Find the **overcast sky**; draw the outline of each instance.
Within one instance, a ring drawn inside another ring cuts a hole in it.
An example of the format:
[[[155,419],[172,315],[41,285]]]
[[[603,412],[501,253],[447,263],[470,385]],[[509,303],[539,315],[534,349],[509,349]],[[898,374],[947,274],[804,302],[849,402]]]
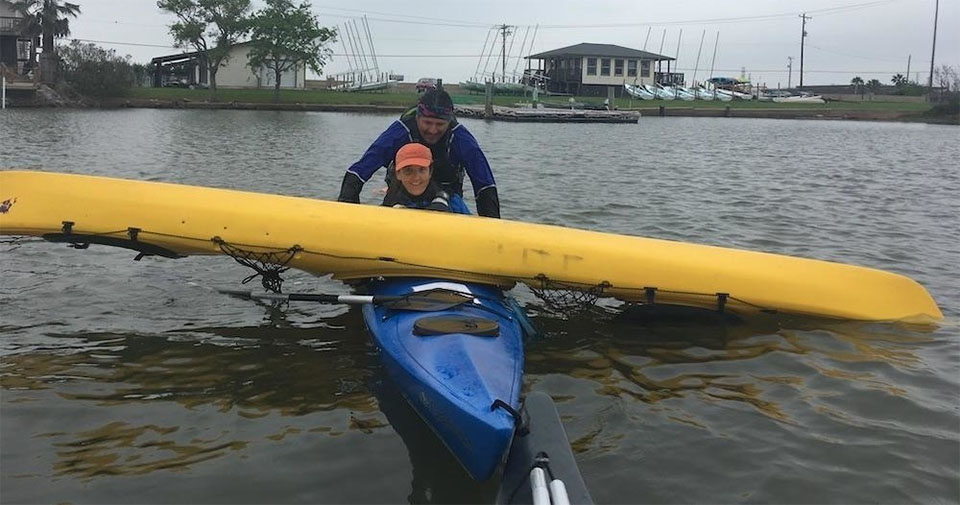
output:
[[[515,57],[585,42],[615,44],[679,58],[679,66],[690,81],[696,68],[698,81],[708,76],[718,35],[714,76],[746,76],[774,87],[788,85],[788,57],[793,57],[792,85],[799,83],[801,12],[809,13],[804,63],[804,84],[848,83],[855,75],[888,83],[893,73],[906,73],[910,55],[910,78],[926,82],[930,64],[935,0],[655,0],[588,0],[465,1],[353,0],[349,2],[312,1],[322,25],[339,29],[366,16],[380,70],[404,75],[407,82],[430,75],[453,83],[473,77],[477,69],[495,65],[483,57],[489,49],[492,25],[513,24],[514,38],[508,38],[508,73],[525,65]],[[70,0],[81,5],[81,16],[71,21],[71,37],[97,43],[146,64],[153,56],[177,53],[167,28],[174,18],[158,9],[154,0]],[[940,0],[935,63],[960,66],[960,0]],[[339,41],[331,45],[334,55],[324,68],[324,75],[352,69],[346,53],[354,52]],[[370,53],[364,33],[365,52]],[[253,0],[255,9],[263,4]]]

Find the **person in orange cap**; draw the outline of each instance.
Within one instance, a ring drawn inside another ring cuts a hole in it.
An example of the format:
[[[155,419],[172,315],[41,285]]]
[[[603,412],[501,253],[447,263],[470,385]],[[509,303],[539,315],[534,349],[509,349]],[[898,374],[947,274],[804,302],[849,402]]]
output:
[[[360,195],[363,187],[380,168],[388,168],[388,186],[395,172],[390,166],[393,162],[399,149],[404,145],[413,142],[425,145],[432,151],[433,171],[433,180],[447,193],[463,199],[463,184],[465,176],[472,184],[477,212],[481,216],[500,218],[500,208],[498,191],[490,165],[477,140],[465,127],[456,120],[453,101],[449,94],[441,88],[438,81],[438,87],[423,94],[416,106],[406,111],[395,121],[373,142],[360,159],[348,168],[342,180],[338,202],[360,203]]]
[[[451,202],[451,196],[432,180],[433,162],[431,150],[425,145],[418,143],[408,143],[401,147],[396,154],[395,163],[396,178],[392,181],[388,189],[383,202],[383,206],[418,208],[432,210],[462,212],[467,209],[461,200]]]

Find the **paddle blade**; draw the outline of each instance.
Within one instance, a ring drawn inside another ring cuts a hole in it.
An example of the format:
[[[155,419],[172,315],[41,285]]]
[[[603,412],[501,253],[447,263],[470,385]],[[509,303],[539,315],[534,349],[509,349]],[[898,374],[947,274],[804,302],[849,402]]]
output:
[[[435,289],[426,291],[413,293],[406,295],[396,296],[374,297],[374,302],[392,309],[430,312],[448,309],[466,303],[470,303],[475,299],[472,295],[444,289]]]

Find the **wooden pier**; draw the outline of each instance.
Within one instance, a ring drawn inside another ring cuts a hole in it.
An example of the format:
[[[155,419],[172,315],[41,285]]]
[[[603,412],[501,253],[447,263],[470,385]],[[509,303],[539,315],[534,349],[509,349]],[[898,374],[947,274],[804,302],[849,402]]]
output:
[[[457,105],[456,110],[457,117],[470,117],[503,121],[524,122],[579,123],[605,123],[636,124],[640,117],[640,113],[635,111],[571,109],[542,108],[521,108],[493,106],[491,111],[480,105]]]

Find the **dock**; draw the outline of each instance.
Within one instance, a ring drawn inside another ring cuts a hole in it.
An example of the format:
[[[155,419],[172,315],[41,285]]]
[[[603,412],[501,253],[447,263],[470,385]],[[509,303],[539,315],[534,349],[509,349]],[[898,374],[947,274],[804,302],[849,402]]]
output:
[[[492,113],[488,113],[483,105],[456,105],[456,116],[516,122],[567,123],[603,123],[636,124],[642,115],[636,111],[598,110],[578,109],[534,108],[530,107],[526,108],[493,106]]]

